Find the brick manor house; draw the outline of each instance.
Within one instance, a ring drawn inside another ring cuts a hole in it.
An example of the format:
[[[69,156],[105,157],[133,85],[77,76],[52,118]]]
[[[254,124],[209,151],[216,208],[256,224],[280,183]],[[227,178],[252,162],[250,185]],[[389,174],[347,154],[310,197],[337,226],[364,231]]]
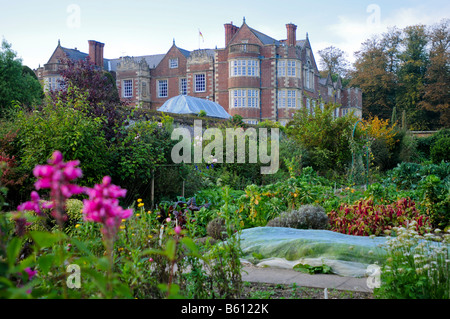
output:
[[[63,48],[59,43],[48,62],[34,71],[47,90],[57,89],[61,71],[65,66],[60,62],[65,58],[76,60],[85,59],[89,56],[91,61],[114,76],[120,96],[134,105],[157,109],[167,100],[180,94],[217,101],[230,115],[240,114],[247,123],[255,124],[266,119],[280,122],[284,126],[296,110],[303,107],[312,112],[314,107],[319,101],[334,102],[341,105],[335,112],[334,116],[345,116],[350,110],[354,110],[356,116],[362,117],[362,91],[358,88],[343,88],[340,79],[333,83],[330,76],[321,79],[307,33],[305,39],[297,41],[296,34],[297,26],[291,23],[286,25],[287,39],[277,40],[249,27],[244,20],[242,26],[238,27],[230,23],[225,24],[225,48],[188,51],[177,47],[174,42],[168,53],[133,57],[127,56],[114,59],[107,59],[103,57],[104,44],[96,41],[89,40],[89,53],[83,53],[76,49]]]

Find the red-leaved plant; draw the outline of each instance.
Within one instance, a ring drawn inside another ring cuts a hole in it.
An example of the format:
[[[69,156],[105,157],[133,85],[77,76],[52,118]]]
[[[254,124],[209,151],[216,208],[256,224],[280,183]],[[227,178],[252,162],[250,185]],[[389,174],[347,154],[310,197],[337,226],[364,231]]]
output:
[[[373,235],[377,236],[382,235],[385,230],[390,230],[394,227],[406,227],[413,220],[417,222],[416,227],[419,234],[425,233],[427,227],[432,227],[428,217],[420,213],[415,204],[410,198],[403,198],[386,205],[382,204],[375,205],[372,199],[360,200],[352,205],[344,204],[337,211],[333,210],[328,214],[329,222],[331,230],[345,234],[361,236],[368,236]]]

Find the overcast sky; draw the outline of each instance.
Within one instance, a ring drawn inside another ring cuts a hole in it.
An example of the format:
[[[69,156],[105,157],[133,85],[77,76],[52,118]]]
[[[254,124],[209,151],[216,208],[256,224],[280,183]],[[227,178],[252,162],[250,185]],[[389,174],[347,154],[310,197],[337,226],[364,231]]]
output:
[[[88,52],[88,40],[95,40],[105,43],[104,54],[106,58],[117,58],[125,55],[134,56],[166,53],[175,41],[178,47],[188,50],[207,48],[224,47],[224,24],[232,22],[241,27],[244,16],[249,26],[278,40],[286,38],[286,23],[293,23],[297,25],[297,39],[304,39],[307,31],[314,51],[333,45],[346,52],[349,60],[353,62],[353,53],[360,49],[361,43],[373,34],[380,34],[386,31],[388,27],[402,27],[418,24],[432,25],[450,17],[450,0],[418,1],[414,0],[388,1],[343,0],[339,1],[324,0],[318,1],[288,0],[206,0],[126,0],[110,0],[106,1],[94,0],[76,0],[10,1],[0,0],[0,36],[13,45],[12,49],[23,59],[23,63],[34,69],[47,62],[57,45],[59,39],[63,47],[76,48],[83,52]],[[204,42],[199,36],[199,29],[203,35]]]

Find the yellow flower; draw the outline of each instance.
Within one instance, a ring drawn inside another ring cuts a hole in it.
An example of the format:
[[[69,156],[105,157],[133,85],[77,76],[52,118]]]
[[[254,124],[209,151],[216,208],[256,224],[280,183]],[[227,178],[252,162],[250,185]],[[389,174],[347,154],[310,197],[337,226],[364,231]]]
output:
[[[140,199],[137,199],[138,204],[139,203],[142,202],[142,199],[138,198]]]
[[[136,214],[136,217],[139,217],[140,215],[141,214]]]
[[[121,224],[120,229],[125,229],[126,228],[123,224],[122,226]]]
[[[140,203],[139,202],[138,207],[143,207],[144,205],[144,203]]]
[[[154,237],[152,235],[148,235],[148,238],[151,239]]]
[[[120,220],[123,222],[124,222],[127,220],[125,219]]]
[[[76,224],[75,227],[76,228],[80,227],[82,225],[80,224]]]

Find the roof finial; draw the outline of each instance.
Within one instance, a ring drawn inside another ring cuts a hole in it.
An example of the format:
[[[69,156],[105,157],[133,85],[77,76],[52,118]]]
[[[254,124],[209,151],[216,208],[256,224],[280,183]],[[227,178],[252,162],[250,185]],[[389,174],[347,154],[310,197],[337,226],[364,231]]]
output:
[[[173,38],[173,45],[175,45],[175,38]]]
[[[247,23],[246,22],[245,15],[243,18],[243,24]]]
[[[306,32],[306,39],[310,38],[308,36],[308,32]]]
[[[60,46],[60,39],[58,39],[58,46]]]

